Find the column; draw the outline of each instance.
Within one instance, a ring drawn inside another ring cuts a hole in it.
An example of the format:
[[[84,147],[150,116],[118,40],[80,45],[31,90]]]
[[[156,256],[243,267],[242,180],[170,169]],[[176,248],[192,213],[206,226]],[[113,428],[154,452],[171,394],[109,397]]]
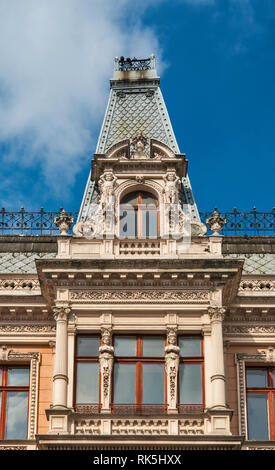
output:
[[[222,322],[224,318],[225,309],[221,307],[210,307],[208,311],[210,318],[212,329],[212,374],[211,378],[212,386],[212,408],[220,409],[223,408],[227,408],[226,403],[225,373],[224,358],[223,336],[222,329]]]
[[[178,413],[177,405],[178,399],[178,377],[179,359],[179,355],[180,349],[177,345],[177,327],[167,327],[167,345],[165,348],[165,363],[167,378],[167,401],[168,405],[167,409],[167,413]]]
[[[112,344],[112,331],[111,327],[102,327],[101,330],[102,340],[102,344],[99,349],[99,361],[101,376],[101,413],[111,413],[111,381],[113,365],[114,355],[114,347],[110,344]]]
[[[204,366],[205,388],[205,409],[211,408],[212,404],[212,385],[211,378],[213,374],[212,371],[213,360],[212,351],[212,337],[211,335],[212,331],[210,325],[203,325],[202,330],[203,335],[204,339],[203,344],[204,342]]]
[[[60,307],[56,307],[53,309],[54,313],[54,317],[56,322],[56,345],[55,358],[53,382],[54,382],[53,391],[53,407],[58,409],[67,408],[67,394],[68,378],[67,374],[68,366],[68,347],[67,328],[68,316],[72,310],[67,306],[62,306]]]
[[[74,379],[75,357],[75,342],[76,334],[75,315],[73,314],[69,316],[68,323],[67,331],[68,335],[68,385],[67,404],[68,408],[73,408],[74,392]]]

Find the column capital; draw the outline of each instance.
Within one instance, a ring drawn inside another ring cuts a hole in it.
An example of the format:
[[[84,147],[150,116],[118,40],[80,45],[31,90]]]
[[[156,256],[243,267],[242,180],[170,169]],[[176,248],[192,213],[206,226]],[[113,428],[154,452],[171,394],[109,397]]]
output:
[[[53,312],[55,321],[67,321],[68,317],[71,312],[71,307],[68,305],[65,305],[61,306],[57,306],[53,307]]]
[[[226,309],[223,307],[209,307],[208,309],[208,313],[210,317],[211,322],[216,321],[222,322],[224,320],[225,316]]]

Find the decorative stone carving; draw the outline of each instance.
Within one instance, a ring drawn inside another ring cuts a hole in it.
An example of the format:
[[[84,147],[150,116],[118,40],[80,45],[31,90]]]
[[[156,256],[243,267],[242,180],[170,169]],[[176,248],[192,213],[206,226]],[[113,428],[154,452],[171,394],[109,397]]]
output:
[[[184,419],[179,421],[179,434],[182,435],[203,435],[204,433],[204,419],[202,418],[187,418],[189,419]]]
[[[101,195],[100,199],[100,203],[102,207],[103,212],[104,211],[108,210],[108,209],[111,204],[112,208],[114,204],[114,190],[116,183],[117,179],[111,171],[106,171],[100,178],[98,183],[100,188]]]
[[[12,278],[13,279],[1,279],[0,282],[0,289],[7,290],[7,291],[20,290],[30,291],[35,290],[40,290],[40,283],[38,279],[23,279],[25,278],[20,279],[16,279]]]
[[[57,307],[53,307],[54,318],[56,322],[57,321],[67,320],[68,316],[71,312],[71,308],[68,306],[59,306]]]
[[[8,358],[8,351],[7,346],[3,345],[4,346],[0,347],[0,360],[2,361],[6,361]]]
[[[206,225],[200,222],[196,222],[192,221],[191,224],[191,237],[202,236],[206,235],[207,229]]]
[[[68,215],[64,209],[62,209],[59,216],[54,219],[54,223],[58,226],[59,230],[61,233],[61,235],[66,235],[74,221],[74,219],[72,216],[68,216]]]
[[[180,349],[177,345],[177,340],[176,327],[167,327],[167,345],[165,348],[165,363],[167,378],[167,390],[168,410],[176,412],[177,408],[177,382],[179,362],[179,355]]]
[[[127,419],[112,420],[112,435],[121,435],[125,434],[130,435],[169,435],[168,424],[168,419],[151,419],[142,418],[144,419],[129,418],[125,418]]]
[[[100,431],[101,425],[101,420],[91,419],[81,419],[75,421],[75,433],[76,435],[83,434],[97,435],[101,434],[101,429]]]
[[[99,349],[99,360],[101,375],[101,401],[102,405],[101,412],[110,412],[111,392],[111,380],[113,364],[114,349],[111,343],[112,336],[111,335],[111,328],[106,327],[102,327],[101,331],[102,339],[102,345]]]
[[[219,232],[221,231],[223,227],[226,223],[227,222],[226,218],[221,217],[218,211],[217,212],[217,208],[214,210],[211,217],[206,219],[206,223],[207,223],[210,229],[213,233],[212,232],[212,236],[219,236],[220,234]]]
[[[135,138],[131,139],[130,143],[133,145],[134,145],[134,151],[131,156],[131,159],[147,159],[150,157],[149,156],[145,151],[145,145],[147,144],[148,140],[148,139],[143,136],[142,133],[139,133]]]
[[[86,291],[77,291],[71,292],[70,296],[71,300],[105,302],[118,302],[122,301],[127,302],[145,302],[149,303],[170,302],[175,302],[175,301],[187,303],[191,302],[200,303],[209,302],[209,293],[206,291],[185,291],[179,290],[165,291],[161,290],[147,291],[144,290],[140,291],[136,290],[130,291],[117,291],[96,291],[88,290]]]
[[[180,185],[180,180],[178,176],[176,176],[175,172],[167,172],[165,176],[163,176],[164,182],[165,182],[164,193],[164,202],[169,205],[178,203],[178,188]]]
[[[222,322],[224,320],[225,316],[226,309],[222,307],[209,307],[208,310],[209,315],[212,322],[214,321],[218,321]]]
[[[259,336],[263,336],[270,335],[274,336],[275,332],[275,326],[271,325],[266,326],[258,325],[242,325],[244,326],[236,325],[224,325],[223,330],[224,334],[228,335],[241,336],[252,336],[250,335]]]

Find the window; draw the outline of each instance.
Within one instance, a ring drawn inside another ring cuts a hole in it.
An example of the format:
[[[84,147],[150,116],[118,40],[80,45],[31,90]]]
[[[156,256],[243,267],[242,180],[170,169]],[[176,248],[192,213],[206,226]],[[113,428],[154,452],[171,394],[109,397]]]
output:
[[[29,390],[29,367],[21,366],[0,366],[0,404],[1,420],[0,439],[12,440],[27,439],[28,406]]]
[[[120,233],[121,237],[130,238],[157,238],[159,230],[158,228],[159,224],[158,202],[151,194],[144,192],[135,192],[128,195],[122,199],[120,207]]]
[[[179,386],[179,412],[199,412],[203,410],[203,378],[204,374],[203,361],[203,341],[201,337],[197,336],[178,336],[178,344],[180,348],[180,353],[179,376],[178,382]]]
[[[88,406],[90,412],[95,412],[99,411],[100,405],[100,379],[98,358],[100,342],[100,336],[86,336],[82,335],[77,337],[76,350],[76,385],[75,396],[76,410],[81,411]]]
[[[263,368],[255,367],[250,367],[246,369],[247,404],[248,430],[248,436],[249,440],[275,440],[275,425],[274,408],[275,392],[275,367],[269,367]]]
[[[113,401],[112,408],[114,412],[122,413],[147,411],[152,412],[158,410],[163,412],[166,408],[165,377],[164,344],[164,338],[161,336],[132,336],[114,336],[114,359],[113,382]]]

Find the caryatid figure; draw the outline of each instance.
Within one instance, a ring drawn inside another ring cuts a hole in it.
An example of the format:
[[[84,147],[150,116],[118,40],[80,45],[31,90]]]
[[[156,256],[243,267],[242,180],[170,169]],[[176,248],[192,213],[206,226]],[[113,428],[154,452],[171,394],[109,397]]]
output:
[[[176,204],[178,201],[178,187],[180,184],[180,180],[178,176],[173,172],[168,172],[163,178],[165,182],[165,186],[164,190],[165,196],[165,203],[168,204]]]

